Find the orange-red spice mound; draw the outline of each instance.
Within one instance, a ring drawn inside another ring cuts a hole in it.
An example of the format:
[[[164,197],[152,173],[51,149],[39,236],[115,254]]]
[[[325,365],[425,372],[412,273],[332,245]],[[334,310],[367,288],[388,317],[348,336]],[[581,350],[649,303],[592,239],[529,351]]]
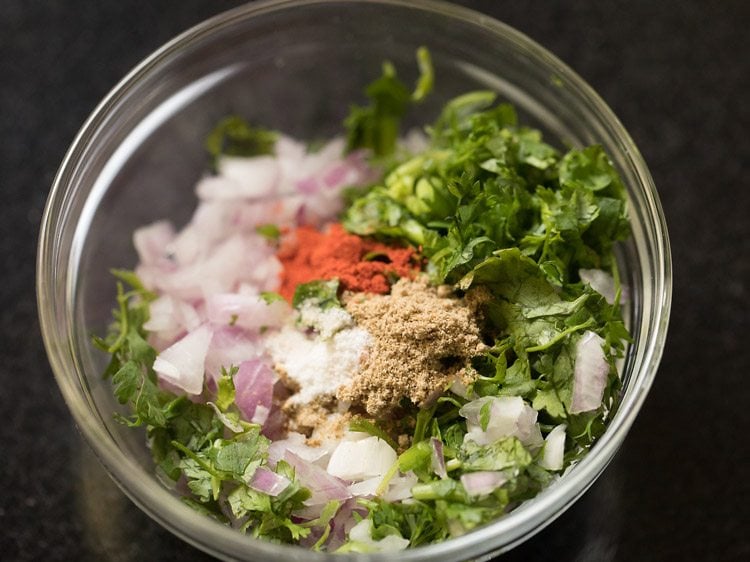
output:
[[[384,294],[389,293],[391,281],[395,278],[410,277],[419,269],[417,256],[412,248],[394,247],[347,233],[339,223],[334,223],[322,232],[307,226],[301,226],[285,236],[277,255],[284,267],[282,272],[280,294],[290,302],[298,285],[314,280],[338,278],[342,289],[351,291]]]

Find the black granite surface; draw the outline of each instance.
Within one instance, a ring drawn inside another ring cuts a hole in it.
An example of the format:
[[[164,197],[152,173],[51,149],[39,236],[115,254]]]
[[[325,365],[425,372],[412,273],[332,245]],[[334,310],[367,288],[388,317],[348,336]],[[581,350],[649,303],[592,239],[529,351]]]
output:
[[[461,2],[516,26],[562,58],[602,95],[632,134],[652,171],[669,223],[674,262],[674,298],[670,333],[660,372],[642,412],[614,462],[580,502],[538,536],[502,558],[507,561],[524,560],[750,560],[750,327],[749,322],[750,284],[750,4],[744,0],[518,1]],[[241,2],[226,0],[137,1],[133,0],[2,0],[0,8],[0,319],[0,560],[201,560],[210,558],[178,540],[147,518],[112,484],[77,433],[47,364],[38,329],[34,290],[36,238],[44,202],[56,168],[82,122],[108,90],[142,58],[184,28]]]

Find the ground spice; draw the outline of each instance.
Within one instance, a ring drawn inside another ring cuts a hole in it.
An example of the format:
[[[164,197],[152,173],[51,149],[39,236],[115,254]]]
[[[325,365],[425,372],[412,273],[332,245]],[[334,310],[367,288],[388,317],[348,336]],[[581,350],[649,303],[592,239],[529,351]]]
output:
[[[298,285],[314,280],[338,278],[341,287],[347,291],[384,294],[389,292],[392,281],[398,278],[412,276],[418,268],[417,258],[413,249],[388,246],[384,244],[347,233],[339,223],[332,223],[324,233],[308,226],[299,227],[287,234],[283,240],[277,255],[283,266],[280,294],[290,302]]]
[[[307,444],[311,446],[318,446],[327,439],[337,439],[342,437],[352,419],[351,412],[340,412],[334,396],[321,396],[307,404],[295,404],[287,402],[283,409],[287,417],[289,430],[304,434],[308,437]]]
[[[480,299],[463,299],[446,295],[447,291],[430,286],[423,275],[414,280],[402,279],[394,284],[389,295],[344,295],[345,307],[360,327],[368,331],[373,341],[351,383],[338,389],[337,398],[365,410],[370,417],[383,418],[397,408],[403,397],[407,397],[415,404],[424,406],[458,378],[465,382],[471,382],[467,369],[470,359],[484,351],[487,347],[482,341],[477,321]]]

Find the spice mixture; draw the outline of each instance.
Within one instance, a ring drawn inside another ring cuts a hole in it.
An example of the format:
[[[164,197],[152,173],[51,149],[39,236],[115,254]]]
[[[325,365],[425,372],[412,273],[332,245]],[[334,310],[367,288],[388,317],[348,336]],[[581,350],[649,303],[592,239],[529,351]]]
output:
[[[469,383],[473,377],[466,372],[471,358],[481,353],[487,347],[482,342],[475,308],[462,299],[440,295],[437,288],[430,285],[424,275],[415,280],[402,279],[395,283],[389,295],[365,295],[350,293],[344,296],[346,309],[360,326],[370,334],[373,341],[351,383],[339,389],[337,397],[356,406],[361,406],[371,417],[385,417],[407,397],[413,404],[424,406],[446,390],[456,379]]]
[[[344,290],[383,294],[388,293],[392,279],[411,276],[417,265],[415,253],[412,248],[394,247],[347,233],[339,223],[333,223],[324,231],[306,226],[299,227],[285,238],[278,253],[278,257],[283,266],[279,293],[290,302],[298,285],[317,279],[337,279]]]

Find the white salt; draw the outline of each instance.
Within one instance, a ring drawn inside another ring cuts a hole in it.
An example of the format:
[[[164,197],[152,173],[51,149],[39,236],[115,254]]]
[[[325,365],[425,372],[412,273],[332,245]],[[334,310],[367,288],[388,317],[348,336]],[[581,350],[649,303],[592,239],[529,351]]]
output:
[[[308,299],[301,304],[299,308],[299,322],[304,325],[312,328],[318,332],[323,339],[329,339],[337,332],[345,328],[353,326],[354,322],[350,314],[342,308],[336,306],[325,310],[321,309],[312,299]]]
[[[319,396],[334,394],[339,387],[348,383],[359,369],[360,358],[366,347],[370,344],[371,338],[368,332],[358,327],[341,329],[327,339],[314,335],[308,335],[291,326],[286,326],[277,333],[269,335],[266,340],[267,349],[276,364],[284,370],[290,379],[296,382],[301,389],[289,399],[290,403],[309,403]]]

